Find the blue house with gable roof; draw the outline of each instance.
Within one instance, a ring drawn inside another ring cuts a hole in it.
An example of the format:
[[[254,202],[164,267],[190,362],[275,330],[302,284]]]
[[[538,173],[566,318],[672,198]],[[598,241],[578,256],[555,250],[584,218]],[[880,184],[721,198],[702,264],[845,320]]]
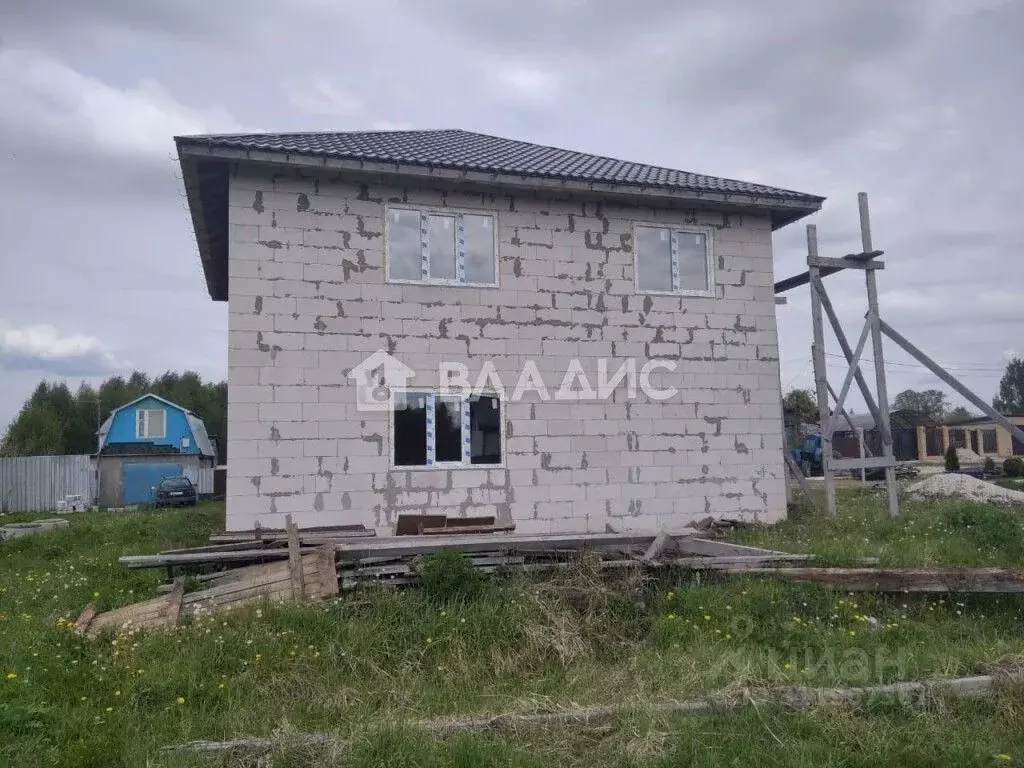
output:
[[[216,451],[201,419],[183,407],[154,394],[149,393],[114,410],[100,428],[98,434],[97,466],[99,471],[99,503],[103,506],[144,503],[152,500],[154,487],[162,478],[185,475],[198,485],[201,470],[216,465]]]

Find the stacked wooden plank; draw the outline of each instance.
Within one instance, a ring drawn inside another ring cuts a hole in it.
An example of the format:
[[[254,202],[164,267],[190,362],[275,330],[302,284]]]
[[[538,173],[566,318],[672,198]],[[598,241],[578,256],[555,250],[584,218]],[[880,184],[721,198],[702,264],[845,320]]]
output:
[[[97,613],[91,603],[83,612],[76,623],[76,631],[90,637],[94,637],[107,629],[115,631],[126,628],[149,629],[158,627],[173,626],[177,623],[182,606],[184,585],[180,581],[169,595],[129,605],[104,613]]]
[[[472,525],[425,525],[421,522],[407,523],[401,536],[377,537],[361,527],[298,530],[288,518],[286,529],[216,534],[211,545],[150,555],[121,557],[121,563],[130,568],[161,567],[187,569],[202,589],[185,593],[182,579],[163,586],[164,596],[98,615],[89,605],[78,622],[78,631],[92,636],[106,628],[174,626],[181,615],[188,616],[257,600],[321,600],[368,583],[397,587],[420,582],[423,556],[444,552],[461,552],[471,565],[483,572],[499,571],[542,572],[569,567],[585,553],[593,566],[606,570],[671,568],[748,574],[821,583],[846,590],[893,592],[1024,592],[1024,574],[1000,569],[953,569],[809,568],[815,557],[712,540],[692,533],[633,533],[519,534],[489,521],[472,521]],[[220,567],[220,572],[195,572]]]
[[[149,629],[176,625],[180,616],[218,610],[258,600],[320,600],[338,594],[339,587],[333,543],[302,549],[297,528],[289,525],[287,549],[266,551],[278,551],[284,557],[273,562],[236,568],[205,576],[203,589],[185,594],[183,580],[177,580],[168,595],[126,606],[104,613],[96,613],[94,605],[87,606],[76,624],[76,632],[94,637],[105,630]],[[212,551],[208,548],[199,548],[199,552],[181,551],[160,556],[174,564],[183,565],[182,557],[190,564],[211,562],[210,557],[219,556],[237,562],[238,551]]]
[[[121,557],[120,562],[128,568],[166,567],[192,570],[219,567],[219,572],[194,574],[192,579],[203,588],[186,593],[181,578],[165,587],[169,594],[97,615],[91,605],[82,613],[77,630],[92,637],[105,629],[173,627],[180,617],[218,610],[256,600],[320,600],[369,582],[395,586],[418,583],[422,556],[440,552],[460,552],[481,572],[511,569],[534,572],[566,567],[585,552],[598,566],[611,569],[677,567],[694,569],[739,570],[807,561],[811,557],[702,539],[692,535],[638,533],[514,534],[508,527],[485,521],[466,526],[414,526],[407,535],[377,538],[369,531],[350,528],[300,530],[288,519],[286,529],[219,534],[211,545],[147,555]]]

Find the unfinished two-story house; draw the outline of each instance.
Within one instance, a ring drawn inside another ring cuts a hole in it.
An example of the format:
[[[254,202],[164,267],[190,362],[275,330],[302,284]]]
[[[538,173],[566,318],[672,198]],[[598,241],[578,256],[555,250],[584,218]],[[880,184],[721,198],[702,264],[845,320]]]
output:
[[[822,198],[777,188],[650,166],[457,130],[379,132],[192,136],[176,139],[202,264],[212,300],[228,302],[229,382],[227,525],[233,530],[280,526],[289,512],[301,526],[362,524],[390,534],[399,515],[493,516],[525,533],[676,529],[707,515],[774,521],[786,513],[772,259],[772,231],[820,209]]]

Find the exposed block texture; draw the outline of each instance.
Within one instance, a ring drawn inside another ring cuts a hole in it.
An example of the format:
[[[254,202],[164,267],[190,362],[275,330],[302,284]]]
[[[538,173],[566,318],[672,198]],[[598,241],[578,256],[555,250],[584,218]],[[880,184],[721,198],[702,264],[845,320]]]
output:
[[[363,179],[242,164],[230,179],[228,528],[281,527],[288,512],[302,526],[361,523],[389,534],[399,514],[495,515],[525,532],[680,529],[706,515],[774,521],[786,513],[770,223],[766,216],[577,199],[397,185],[393,178]],[[628,399],[624,388],[605,401],[546,402],[534,396],[503,404],[504,460],[501,468],[392,469],[388,413],[359,411],[349,371],[378,348],[393,354],[417,372],[410,386],[436,387],[440,362],[463,363],[474,378],[487,361],[510,393],[526,360],[533,360],[553,392],[572,359],[580,361],[591,383],[596,381],[598,360],[609,359],[612,372],[625,358],[672,360],[677,370],[653,372],[652,383],[679,389],[671,400]],[[496,216],[499,286],[492,288],[388,283],[385,279],[385,209],[389,203],[485,212]],[[634,279],[633,229],[636,224],[707,227],[713,233],[714,297],[638,294]]]

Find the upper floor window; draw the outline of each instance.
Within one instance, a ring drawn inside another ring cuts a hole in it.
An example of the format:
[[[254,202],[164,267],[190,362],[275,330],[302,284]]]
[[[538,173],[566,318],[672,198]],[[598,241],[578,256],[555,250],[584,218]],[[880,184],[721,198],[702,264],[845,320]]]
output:
[[[140,409],[136,411],[136,434],[137,438],[162,438],[166,437],[166,425],[165,410],[161,409]]]
[[[386,239],[388,280],[394,282],[420,282],[465,285],[497,286],[496,251],[496,220],[494,215],[447,210],[442,212],[429,210],[389,207],[387,214]]]
[[[714,296],[714,277],[711,230],[703,228],[691,228],[679,229],[636,225],[634,229],[636,286],[639,293],[670,293],[695,296]]]

